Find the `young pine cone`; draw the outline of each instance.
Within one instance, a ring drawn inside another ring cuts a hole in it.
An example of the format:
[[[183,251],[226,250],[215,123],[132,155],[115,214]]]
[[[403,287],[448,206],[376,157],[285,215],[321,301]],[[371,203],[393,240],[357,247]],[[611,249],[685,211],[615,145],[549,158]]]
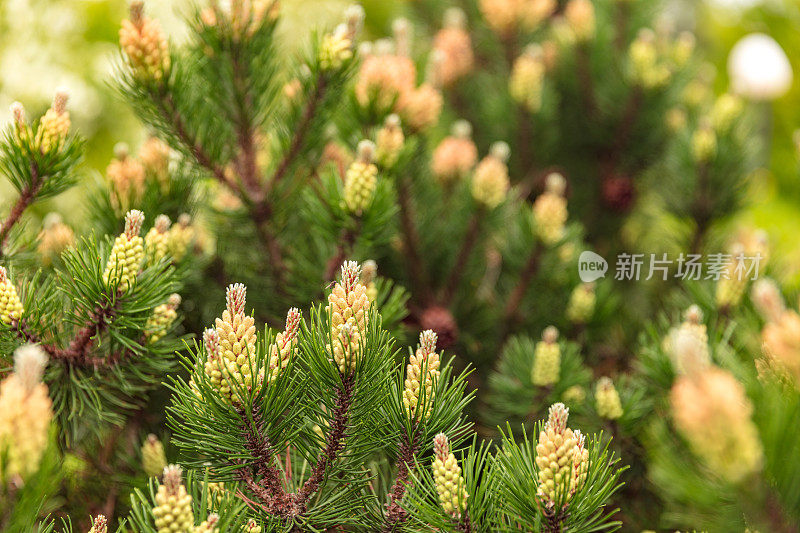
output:
[[[4,450],[0,457],[0,472],[4,472],[7,477],[19,476],[23,480],[38,470],[40,460],[47,445],[47,437],[52,416],[51,401],[48,395],[48,388],[41,380],[47,358],[40,346],[30,344],[18,348],[14,355],[14,371],[0,383],[0,450]]]
[[[20,319],[24,311],[23,305],[14,286],[9,278],[5,267],[0,266],[0,321],[9,324],[13,321]]]
[[[168,251],[170,255],[175,261],[179,261],[185,256],[188,249],[195,236],[195,230],[192,225],[190,216],[184,213],[179,216],[177,223],[173,225],[170,229],[168,240]]]
[[[595,393],[595,400],[597,413],[602,418],[613,420],[620,418],[623,412],[619,395],[611,379],[607,377],[601,377],[596,384]]]
[[[709,366],[711,361],[706,326],[702,324],[703,316],[702,311],[695,305],[691,305],[685,313],[685,319],[679,327],[670,329],[662,344],[663,351],[670,357],[675,372],[682,375],[695,372]]]
[[[187,492],[182,480],[182,469],[176,465],[169,465],[164,469],[162,481],[158,488],[155,498],[156,505],[152,510],[155,521],[155,525],[158,533],[191,533],[194,527],[194,520],[192,508],[192,497]]]
[[[116,238],[103,275],[103,280],[106,286],[111,287],[116,286],[120,292],[126,292],[134,285],[144,257],[144,241],[139,235],[144,218],[144,214],[137,210],[132,210],[126,215],[124,232]]]
[[[593,283],[583,283],[575,288],[571,294],[566,313],[569,320],[576,324],[584,324],[589,320],[594,312],[596,301],[596,297]]]
[[[434,176],[441,185],[448,187],[466,176],[474,167],[477,161],[478,153],[477,148],[471,138],[472,127],[468,122],[461,120],[453,124],[452,135],[443,139],[433,152],[431,166]]]
[[[162,442],[153,434],[149,434],[141,448],[142,462],[142,466],[145,473],[150,477],[157,477],[162,473],[167,465],[167,462]]]
[[[559,242],[563,237],[565,231],[564,227],[568,217],[567,204],[564,194],[566,183],[563,177],[557,173],[552,173],[546,178],[545,192],[534,201],[533,212],[537,235],[545,245],[551,246]]]
[[[388,116],[383,127],[378,132],[376,138],[376,145],[375,160],[384,168],[391,168],[396,163],[405,142],[405,138],[400,124],[400,120],[396,113]]]
[[[534,45],[528,47],[522,55],[515,60],[509,82],[509,93],[516,102],[530,112],[535,113],[541,109],[543,86],[546,68],[541,47]]]
[[[68,92],[64,89],[60,89],[56,94],[53,102],[51,106],[41,118],[37,134],[37,143],[43,153],[47,153],[53,148],[58,149],[67,136],[71,125],[69,112],[65,110],[68,97]]]
[[[157,20],[150,19],[144,15],[144,3],[140,0],[134,0],[130,6],[130,20],[124,20],[119,31],[119,38],[120,46],[127,57],[135,76],[144,81],[151,81],[160,82],[166,77],[170,69],[171,62],[168,42]]]
[[[171,224],[170,218],[162,214],[157,217],[154,225],[148,232],[145,237],[145,264],[149,266],[155,265],[162,259],[166,257],[168,252],[169,232]]]
[[[219,386],[219,391],[222,396],[231,399],[236,399],[237,394],[237,388],[249,389],[254,386],[258,387],[263,379],[263,369],[259,370],[254,382],[252,372],[256,370],[255,360],[256,356],[256,330],[253,317],[245,315],[246,287],[240,283],[228,286],[226,297],[226,308],[221,317],[215,320],[215,331],[218,344],[218,349],[213,361],[211,353],[205,367],[208,371],[210,362],[213,375],[220,379]]]
[[[460,517],[462,512],[466,509],[467,494],[461,468],[458,463],[455,456],[451,451],[447,436],[440,432],[434,439],[434,459],[432,467],[435,485],[442,507],[446,513],[456,518]]]
[[[330,312],[333,344],[332,349],[335,363],[341,373],[345,374],[353,371],[363,355],[362,346],[366,332],[369,310],[371,303],[368,298],[366,288],[360,281],[360,268],[356,262],[348,261],[341,266],[341,281],[336,283],[328,298],[328,305],[325,309]]]
[[[560,347],[557,341],[558,337],[558,331],[554,326],[549,326],[544,330],[541,341],[536,344],[533,367],[532,366],[531,379],[533,384],[539,386],[547,386],[552,385],[558,382],[560,373],[561,354]]]
[[[478,164],[473,177],[472,186],[472,195],[474,199],[488,209],[493,209],[500,205],[506,198],[510,185],[506,163],[509,155],[509,149],[507,143],[499,142],[493,145],[489,154]]]
[[[92,524],[92,528],[87,533],[108,533],[107,522],[107,518],[103,515],[99,515],[93,519]]]
[[[536,451],[536,464],[539,470],[537,496],[546,505],[551,506],[559,502],[568,502],[586,479],[588,467],[588,451],[584,449],[584,439],[581,433],[566,427],[569,411],[561,402],[550,406],[548,420],[539,435]]]
[[[268,383],[274,381],[287,366],[293,355],[296,351],[298,343],[298,335],[301,317],[299,309],[295,308],[291,308],[288,312],[286,320],[285,330],[277,334],[274,342],[269,349],[269,370],[266,378]]]
[[[409,416],[414,417],[416,409],[420,402],[424,389],[424,401],[427,405],[425,412],[425,419],[429,417],[432,410],[434,395],[434,386],[439,377],[440,355],[436,352],[437,336],[432,330],[425,330],[420,335],[420,342],[415,354],[411,355],[407,365],[403,403]]]
[[[219,533],[219,528],[216,526],[219,521],[219,515],[215,513],[211,513],[206,520],[192,529],[192,533]]]
[[[172,294],[169,298],[168,302],[160,305],[155,308],[152,315],[148,320],[145,326],[145,332],[150,343],[162,339],[177,318],[177,309],[181,301],[180,295],[176,294]]]
[[[358,148],[358,157],[350,166],[346,172],[344,186],[344,200],[349,211],[357,216],[361,215],[371,202],[376,188],[378,169],[372,162],[376,146],[371,141],[360,141]]]

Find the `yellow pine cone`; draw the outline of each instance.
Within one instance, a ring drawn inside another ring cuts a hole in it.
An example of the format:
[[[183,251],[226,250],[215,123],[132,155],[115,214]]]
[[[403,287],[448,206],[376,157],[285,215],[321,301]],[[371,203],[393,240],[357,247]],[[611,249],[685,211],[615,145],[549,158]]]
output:
[[[578,385],[573,385],[566,389],[563,394],[562,397],[565,402],[572,404],[580,404],[584,402],[586,398],[586,391],[582,386]]]
[[[15,287],[9,278],[5,267],[0,266],[0,321],[9,324],[13,321],[21,319],[24,309]]]
[[[596,384],[595,393],[595,400],[597,413],[602,418],[613,420],[620,418],[623,412],[619,395],[611,379],[607,377],[601,377]]]
[[[410,356],[406,371],[405,388],[403,394],[403,401],[406,411],[411,417],[415,417],[415,411],[421,400],[426,404],[425,413],[425,420],[429,417],[432,410],[433,401],[435,392],[433,388],[439,377],[440,355],[436,352],[437,334],[431,330],[425,330],[420,335],[419,345],[415,353]],[[424,397],[422,392],[424,387]]]
[[[557,341],[559,332],[554,326],[549,326],[544,330],[541,341],[536,344],[534,359],[531,374],[531,379],[533,384],[539,386],[545,386],[552,385],[558,382],[560,375],[561,353],[560,347]]]
[[[403,146],[405,139],[400,123],[400,120],[396,113],[388,116],[383,127],[377,132],[375,159],[383,168],[391,168],[396,163]]]
[[[290,360],[296,352],[298,343],[298,335],[301,317],[299,309],[295,308],[291,308],[287,314],[285,330],[277,334],[274,342],[269,349],[269,368],[267,376],[267,382],[273,382],[288,365]]]
[[[593,283],[583,283],[575,288],[571,294],[566,313],[569,320],[574,323],[579,324],[586,323],[591,317],[594,312],[596,301],[596,297]]]
[[[578,42],[583,42],[589,40],[594,37],[595,29],[595,15],[594,6],[591,0],[569,0],[564,10],[564,17],[568,25],[572,30],[575,37]]]
[[[703,314],[697,305],[691,305],[684,314],[685,320],[678,328],[671,328],[664,340],[662,346],[664,352],[668,354],[675,370],[679,374],[689,374],[710,366],[710,353],[706,326],[702,324]]]
[[[435,62],[435,78],[444,86],[449,86],[472,70],[474,59],[470,35],[466,28],[466,16],[460,8],[449,8],[445,13],[444,27],[435,35],[433,43],[433,50],[442,60]]]
[[[800,315],[794,310],[784,311],[778,320],[766,324],[762,332],[762,339],[764,351],[768,361],[776,366],[780,370],[787,373],[793,378],[795,385],[800,384]]]
[[[533,216],[536,226],[536,231],[539,238],[544,244],[551,246],[559,242],[564,236],[566,222],[568,217],[567,204],[564,194],[566,187],[566,180],[559,173],[552,173],[546,178],[545,192],[536,199],[533,206]]]
[[[691,141],[691,146],[692,154],[695,160],[700,163],[706,162],[713,157],[716,152],[717,146],[717,139],[714,131],[709,124],[702,124],[693,134]]]
[[[26,345],[17,349],[14,355],[14,371],[0,383],[0,472],[4,472],[8,479],[19,476],[23,480],[37,471],[43,453],[47,445],[48,431],[53,414],[47,386],[40,381],[48,358],[38,345]]]
[[[130,157],[127,145],[120,143],[115,146],[114,157],[106,169],[106,174],[109,185],[110,200],[115,209],[125,210],[138,203],[144,191],[145,169],[138,159]]]
[[[367,297],[370,302],[377,303],[378,291],[375,281],[377,277],[377,263],[373,260],[367,260],[362,265],[361,275],[360,279],[362,284],[367,288]]]
[[[529,111],[535,113],[541,109],[542,103],[542,92],[546,68],[541,47],[537,45],[533,45],[526,48],[525,52],[515,60],[509,82],[509,91],[512,98],[520,105],[524,107]]]
[[[141,448],[142,462],[142,466],[145,473],[150,477],[155,477],[159,476],[167,465],[167,461],[162,442],[153,434],[149,434],[146,439]]]
[[[120,46],[127,57],[135,76],[143,80],[159,82],[165,78],[169,72],[171,63],[169,51],[169,45],[158,21],[149,18],[144,15],[144,3],[140,0],[134,0],[130,5],[130,20],[123,20],[119,33]]]
[[[149,137],[142,145],[139,150],[139,158],[146,172],[155,177],[161,186],[163,191],[168,188],[169,166],[171,151],[168,145],[156,137]]]
[[[144,218],[144,214],[137,210],[132,210],[127,213],[125,221],[125,232],[116,238],[103,275],[104,284],[109,287],[117,286],[119,291],[124,293],[134,285],[144,257],[144,241],[139,235]]]
[[[568,502],[584,482],[588,473],[588,451],[584,446],[584,437],[580,431],[574,431],[566,426],[569,410],[561,403],[555,403],[549,409],[548,419],[539,434],[535,461],[538,468],[538,481],[537,496],[543,503],[552,505],[561,502]]]
[[[478,154],[477,148],[471,138],[472,127],[467,121],[461,120],[453,124],[452,135],[443,139],[433,152],[431,166],[434,176],[441,185],[448,186],[456,182],[467,175],[473,168],[477,162]]]
[[[414,131],[423,131],[435,125],[439,119],[443,105],[443,98],[440,92],[432,85],[428,83],[424,83],[419,87],[410,92],[401,93],[397,103],[397,110],[404,122]]]
[[[162,214],[157,217],[154,225],[148,232],[145,237],[145,249],[146,253],[145,260],[145,264],[149,266],[153,266],[166,257],[168,252],[169,233],[171,222],[168,216]]]
[[[192,497],[187,492],[182,480],[182,469],[176,465],[170,465],[164,468],[162,482],[158,488],[155,498],[156,505],[152,510],[155,521],[155,525],[158,533],[192,533],[194,526],[194,520],[192,508]]]
[[[360,141],[358,148],[358,158],[351,164],[346,173],[344,184],[344,200],[348,210],[359,217],[372,201],[377,182],[378,169],[372,162],[376,146],[370,141]]]
[[[356,98],[362,107],[374,106],[379,112],[385,112],[393,109],[396,110],[401,97],[415,90],[416,68],[410,58],[401,55],[391,54],[375,54],[366,56],[362,61],[355,87]]]
[[[320,65],[323,70],[338,70],[348,61],[353,57],[353,46],[355,38],[363,23],[364,15],[364,10],[360,5],[356,4],[349,7],[345,12],[347,23],[338,25],[333,33],[324,36],[320,45],[319,56]]]
[[[630,76],[633,82],[647,89],[662,87],[669,82],[672,76],[672,71],[669,66],[662,61],[658,52],[655,33],[647,27],[638,32],[636,39],[631,44],[628,51],[628,60],[630,68]]]
[[[472,187],[472,196],[479,203],[489,209],[493,209],[501,204],[506,198],[510,185],[506,163],[509,155],[509,149],[507,143],[499,142],[493,145],[490,152],[478,165],[473,176]]]
[[[217,524],[219,521],[219,515],[215,513],[211,513],[206,520],[192,529],[192,533],[218,533],[219,531]]]
[[[261,533],[262,529],[253,519],[249,519],[247,523],[242,527],[242,533]]]
[[[150,342],[155,342],[164,337],[169,329],[177,318],[177,309],[181,301],[180,295],[176,294],[172,294],[167,303],[159,305],[154,309],[153,314],[148,320],[145,327],[145,332]]]
[[[455,456],[450,450],[449,442],[445,434],[439,432],[434,439],[434,459],[432,467],[435,486],[438,494],[440,503],[444,512],[458,519],[466,508],[467,494],[461,468],[458,463]]]
[[[50,213],[45,216],[42,230],[38,236],[38,242],[37,249],[45,265],[51,265],[53,257],[59,256],[65,250],[74,244],[75,238],[74,233],[70,227],[63,223],[61,216],[57,213]]]
[[[336,283],[328,298],[328,305],[325,311],[330,312],[333,344],[332,350],[334,361],[340,372],[344,374],[354,371],[363,354],[362,346],[365,339],[368,322],[368,314],[371,303],[367,295],[366,287],[359,281],[360,273],[360,268],[355,261],[346,261],[341,268],[341,281]]]
[[[99,515],[93,519],[92,524],[92,528],[87,533],[107,533],[108,530],[107,525],[107,518],[103,515]]]
[[[185,256],[188,249],[195,236],[195,230],[191,223],[191,219],[189,215],[184,213],[179,216],[177,223],[173,225],[170,229],[168,240],[168,248],[170,256],[176,261],[180,261]]]
[[[226,308],[221,317],[215,320],[215,330],[218,341],[218,350],[214,360],[209,359],[206,364],[207,371],[209,363],[219,372],[220,384],[219,392],[222,396],[232,400],[237,400],[238,388],[250,389],[259,386],[263,379],[263,369],[256,369],[256,331],[253,317],[245,315],[246,291],[245,285],[239,284],[233,284],[228,287],[226,297]],[[257,370],[258,375],[254,379],[252,373]]]
[[[737,483],[761,467],[763,455],[757,429],[751,418],[752,406],[745,393],[744,387],[728,372],[718,368],[711,367],[697,374],[680,377],[675,383],[670,394],[671,407],[676,428],[689,443],[692,450],[699,457],[718,475],[729,482]]]
[[[69,113],[66,109],[66,105],[68,98],[68,92],[64,89],[59,89],[56,94],[53,102],[51,106],[40,120],[39,127],[37,131],[37,144],[42,152],[46,153],[53,149],[58,149],[66,138],[69,132],[71,123]]]

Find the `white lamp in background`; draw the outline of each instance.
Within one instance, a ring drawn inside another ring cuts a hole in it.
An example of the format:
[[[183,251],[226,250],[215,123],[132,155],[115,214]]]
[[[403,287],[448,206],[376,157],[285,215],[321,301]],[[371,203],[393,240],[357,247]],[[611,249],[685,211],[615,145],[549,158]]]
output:
[[[793,74],[791,66],[785,53],[778,43],[770,36],[760,33],[753,33],[744,37],[735,44],[728,58],[728,69],[732,91],[748,99],[764,101],[773,100],[782,96],[789,90],[792,82]]]

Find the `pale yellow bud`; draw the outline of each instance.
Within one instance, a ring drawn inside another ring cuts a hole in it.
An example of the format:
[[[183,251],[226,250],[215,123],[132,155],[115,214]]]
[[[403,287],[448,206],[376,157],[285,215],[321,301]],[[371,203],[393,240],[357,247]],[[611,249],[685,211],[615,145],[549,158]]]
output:
[[[132,210],[126,215],[125,232],[117,237],[112,248],[103,276],[104,283],[109,287],[116,286],[119,291],[124,293],[134,286],[144,258],[144,241],[139,235],[144,218],[144,214],[137,210]]]
[[[595,405],[598,415],[602,418],[613,420],[620,418],[623,414],[623,410],[618,392],[610,378],[606,377],[601,377],[596,384],[595,393]]]
[[[479,203],[489,209],[493,209],[500,205],[506,198],[510,185],[506,162],[509,155],[509,149],[507,143],[500,142],[493,144],[491,152],[478,165],[473,176],[472,187],[472,196]]]
[[[376,146],[371,141],[361,141],[358,148],[358,159],[352,163],[346,172],[344,186],[344,198],[345,204],[350,212],[358,216],[362,215],[364,211],[371,203],[377,183],[378,169],[372,162]]]
[[[459,518],[466,507],[466,502],[468,497],[462,472],[455,456],[450,450],[449,440],[444,433],[438,433],[434,439],[434,459],[432,468],[435,486],[438,494],[440,503],[444,511],[455,518]]]
[[[531,372],[531,380],[534,385],[541,386],[549,386],[558,382],[560,373],[561,355],[560,345],[557,343],[558,335],[558,331],[554,326],[550,326],[544,330],[542,338],[536,345],[534,356],[534,361]]]
[[[9,278],[5,267],[0,266],[0,321],[9,324],[16,320],[20,319],[24,311],[23,305],[18,295],[15,287]]]
[[[566,185],[564,177],[557,173],[553,173],[548,176],[546,181],[545,192],[536,199],[533,206],[533,214],[537,235],[544,244],[551,246],[557,243],[563,238],[565,231],[565,224],[568,217],[567,202],[563,195]]]
[[[142,466],[144,471],[148,476],[153,477],[159,476],[163,471],[167,465],[167,461],[162,442],[153,434],[149,434],[146,439],[141,448],[142,462]]]
[[[541,109],[543,86],[546,68],[541,47],[537,45],[530,45],[522,55],[515,60],[509,81],[509,91],[512,98],[519,104],[531,112],[537,112]]]

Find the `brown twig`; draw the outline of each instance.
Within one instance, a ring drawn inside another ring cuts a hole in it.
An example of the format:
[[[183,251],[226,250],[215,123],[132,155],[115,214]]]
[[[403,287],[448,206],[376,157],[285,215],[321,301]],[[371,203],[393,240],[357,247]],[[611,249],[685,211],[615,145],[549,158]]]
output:
[[[13,226],[17,223],[20,218],[29,205],[34,201],[43,183],[39,176],[38,167],[32,161],[31,166],[31,183],[27,185],[23,188],[17,201],[12,208],[7,218],[0,226],[0,259],[3,255],[3,251],[7,239]]]
[[[530,255],[529,258],[520,275],[517,284],[513,290],[507,302],[504,312],[504,320],[506,324],[506,329],[510,328],[510,322],[515,319],[518,309],[539,267],[540,260],[543,250],[542,246],[536,246]]]
[[[309,498],[318,491],[322,481],[327,474],[329,466],[334,462],[343,448],[350,415],[349,411],[353,400],[354,388],[354,376],[351,374],[343,379],[341,385],[336,392],[335,403],[332,413],[332,417],[326,439],[326,444],[312,470],[311,475],[296,494],[295,501],[301,513],[305,511]]]
[[[419,252],[419,235],[413,220],[409,188],[406,177],[398,175],[397,184],[398,200],[404,248],[404,255],[407,263],[412,289],[412,297],[421,304],[426,304],[430,297],[427,287],[428,287]]]
[[[387,532],[395,531],[398,525],[406,520],[408,516],[408,512],[401,506],[401,502],[406,492],[414,462],[414,458],[419,447],[417,440],[419,433],[419,428],[415,427],[410,437],[404,433],[399,449],[398,460],[398,472],[389,495],[389,502],[387,506],[386,522],[384,531]]]
[[[473,214],[469,222],[462,245],[452,269],[445,289],[442,298],[442,305],[447,306],[452,300],[463,276],[466,264],[473,250],[479,239],[481,223],[484,217],[484,211],[479,208]]]

